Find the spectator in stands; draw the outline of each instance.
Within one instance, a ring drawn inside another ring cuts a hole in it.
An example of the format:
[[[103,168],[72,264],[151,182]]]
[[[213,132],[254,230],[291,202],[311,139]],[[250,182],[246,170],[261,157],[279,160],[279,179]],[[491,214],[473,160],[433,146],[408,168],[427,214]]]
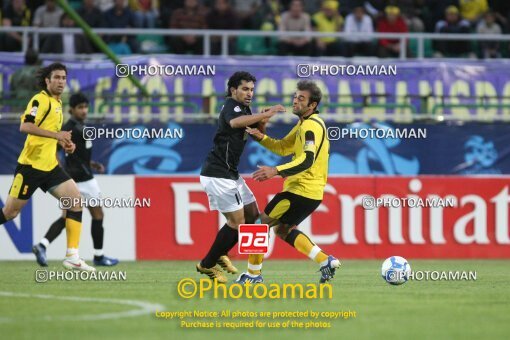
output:
[[[463,34],[470,34],[470,24],[468,21],[461,18],[458,8],[454,6],[450,6],[445,11],[445,20],[439,21],[436,25],[436,33],[446,34],[450,33]],[[471,42],[467,40],[451,41],[453,40],[442,40],[434,42],[434,47],[436,51],[434,55],[436,57],[460,57],[467,54],[471,57],[474,57],[471,51]]]
[[[173,29],[207,29],[207,10],[202,6],[201,6],[197,0],[185,0],[183,8],[178,8],[173,12],[170,20],[169,27]],[[185,36],[176,36],[171,38],[170,43],[171,52],[178,54],[184,54],[188,53],[195,54],[203,54],[203,40],[201,37],[193,35],[187,35]]]
[[[335,33],[341,31],[343,24],[343,19],[338,10],[339,4],[337,0],[327,0],[322,3],[321,10],[313,15],[312,22],[314,29],[319,32]],[[316,38],[316,54],[319,56],[325,55],[326,56],[336,56],[340,55],[340,43],[338,39],[333,37]]]
[[[28,0],[27,6],[30,11],[32,14],[35,13],[36,9],[43,5],[45,1],[46,0],[30,0],[29,2]],[[14,0],[9,1],[9,0],[5,1],[8,3],[11,2],[11,4]]]
[[[262,0],[233,0],[233,9],[237,14],[239,19],[240,25],[242,29],[260,29],[263,19],[262,13],[260,12],[263,2]]]
[[[263,20],[261,29],[263,30],[274,31],[279,24],[281,18],[281,14],[283,10],[283,6],[281,4],[279,0],[266,0],[260,9],[261,14],[262,12]]]
[[[236,14],[230,6],[228,0],[215,0],[214,7],[207,16],[207,25],[209,29],[234,30],[239,28]],[[213,36],[211,39],[211,53],[216,55],[221,53],[221,37],[217,36]],[[230,37],[228,44],[228,48],[229,54],[233,54],[234,50],[235,37]]]
[[[436,25],[439,21],[444,19],[444,15],[446,8],[452,6],[459,7],[459,0],[426,0],[426,7],[428,11],[425,11],[424,14],[425,23],[427,32],[435,32]]]
[[[156,22],[159,15],[159,0],[129,0],[129,4],[137,22],[137,27],[154,28],[156,27]]]
[[[25,0],[12,0],[11,4],[9,5],[3,13],[2,26],[6,27],[17,26],[31,26],[31,12],[26,5]],[[7,33],[0,35],[0,46],[3,51],[20,51],[22,46],[22,34],[17,32],[13,32],[11,33]]]
[[[133,14],[125,4],[125,0],[115,0],[114,7],[104,13],[105,26],[111,28],[136,28],[136,23]],[[106,37],[106,40],[113,51],[118,54],[129,54],[138,52],[138,45],[135,36],[122,35],[118,36],[110,36]]]
[[[286,37],[280,38],[279,53],[281,55],[285,55],[289,54],[294,55],[310,55],[311,49],[311,39],[305,33],[311,31],[311,22],[310,15],[303,12],[303,3],[299,0],[293,0],[290,5],[289,11],[284,12],[281,17],[279,28],[279,32],[290,31],[298,31],[305,32],[302,36],[296,37]]]
[[[55,0],[46,0],[44,5],[41,6],[35,11],[33,21],[33,26],[44,27],[59,27],[60,23],[60,19],[62,15],[63,11],[56,4]]]
[[[38,7],[34,14],[33,23],[32,21],[33,26],[52,28],[59,27],[60,23],[60,19],[63,12],[61,8],[57,6],[55,0],[46,0],[44,5]],[[59,35],[57,34],[41,34],[39,37],[39,49],[45,44],[47,40],[52,39],[58,39]]]
[[[307,1],[303,1],[303,11],[310,14],[313,13],[317,13],[321,8],[322,2],[326,0],[305,0]],[[281,3],[284,9],[289,9],[291,4],[293,0],[280,0]],[[342,4],[343,6],[343,2],[342,0]]]
[[[459,0],[460,10],[460,14],[464,19],[469,21],[474,28],[484,13],[488,11],[488,4],[487,0]]]
[[[496,23],[496,19],[493,12],[489,11],[490,12],[486,12],[482,20],[478,24],[476,32],[479,34],[502,34],[502,30],[498,23]],[[499,49],[499,41],[480,41],[481,54],[483,58],[500,58],[501,56]]]
[[[510,14],[510,1],[506,0],[489,0],[489,8],[491,8],[496,18],[496,21],[500,26],[505,33],[509,32]]]
[[[99,28],[107,26],[104,20],[104,16],[100,9],[96,6],[94,0],[84,0],[81,7],[77,10],[77,14],[92,28]],[[90,39],[86,38],[95,53],[100,51],[98,47],[94,45]]]
[[[340,3],[341,4],[340,9],[340,13],[345,19],[348,15],[353,13],[355,8],[358,7],[363,7],[364,5],[364,1],[362,0],[341,0]]]
[[[95,6],[95,7],[99,8],[100,11],[104,13],[105,12],[113,8],[114,6],[114,0],[94,0]],[[125,0],[126,2],[128,1],[126,0]]]
[[[387,0],[366,0],[368,1],[364,1],[364,4],[365,10],[373,19],[377,21],[382,18],[384,17],[384,11],[386,4]]]
[[[25,65],[14,72],[10,82],[10,92],[13,99],[25,100],[41,90],[40,89],[34,76],[39,68],[40,62],[37,52],[30,48],[29,48],[25,54]],[[20,102],[20,106],[12,109],[15,111],[24,109],[23,102]]]
[[[262,6],[259,10],[262,17],[262,22],[259,30],[266,31],[275,31],[279,25],[281,18],[281,14],[283,11],[283,6],[279,0],[265,0]],[[268,53],[272,53],[277,47],[278,39],[274,37],[264,37],[264,52]]]
[[[359,6],[354,8],[352,13],[347,16],[345,22],[344,32],[348,34],[354,33],[365,34],[369,34],[373,33],[373,23],[371,17],[366,14],[363,6]],[[349,57],[356,55],[368,56],[373,54],[373,49],[372,38],[367,35],[363,36],[349,36],[345,38],[343,50],[344,56]]]
[[[408,28],[404,20],[400,15],[400,11],[398,7],[392,6],[387,6],[385,9],[385,17],[381,18],[378,22],[377,27],[377,32],[384,33],[408,33]],[[401,52],[401,44],[399,39],[380,39],[378,46],[378,57],[383,58],[391,57],[395,58],[399,56]]]
[[[159,16],[160,22],[160,26],[163,27],[167,27],[170,20],[172,14],[176,9],[184,7],[184,0],[178,0],[166,1],[162,0],[164,1],[160,1],[159,9],[160,17]]]
[[[56,37],[51,39],[47,39],[41,48],[40,53],[53,53],[64,54],[68,56],[79,54],[89,54],[93,52],[93,50],[89,42],[83,34],[73,34],[65,31],[68,28],[75,28],[76,25],[73,19],[66,13],[64,13],[61,18],[60,26],[64,29],[62,35]]]
[[[91,27],[95,28],[104,27],[105,25],[104,21],[103,14],[99,8],[94,5],[94,0],[84,0],[82,5],[77,11],[78,15]]]
[[[398,6],[401,10],[402,16],[407,25],[410,32],[422,32],[426,29],[424,23],[420,17],[422,15],[422,11],[425,4],[425,0],[393,0],[394,5]]]

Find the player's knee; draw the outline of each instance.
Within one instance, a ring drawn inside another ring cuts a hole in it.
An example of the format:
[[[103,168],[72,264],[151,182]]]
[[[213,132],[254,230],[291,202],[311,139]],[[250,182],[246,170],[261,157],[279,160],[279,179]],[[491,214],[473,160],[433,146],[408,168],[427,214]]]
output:
[[[249,224],[251,224],[255,223],[260,216],[257,205],[255,204],[250,204],[246,206],[245,205],[244,212],[245,222]]]
[[[96,211],[94,218],[94,219],[98,220],[102,220],[104,218],[104,214],[102,210],[101,210],[97,212]]]
[[[91,215],[94,220],[102,220],[104,218],[104,214],[102,209],[101,208],[98,208],[94,209],[90,209],[90,211]]]
[[[235,229],[238,229],[239,227],[239,225],[247,223],[246,222],[244,217],[236,217],[238,218],[233,218],[228,220],[227,223],[229,226]]]
[[[3,213],[5,217],[8,221],[13,219],[17,217],[19,214],[21,210],[20,209],[4,207],[3,212]]]
[[[82,207],[78,205],[74,206],[68,209],[68,211],[77,212],[82,212]]]
[[[293,227],[289,225],[283,224],[274,228],[275,234],[282,239],[285,240],[288,235],[292,229]]]
[[[253,224],[254,223],[258,220],[259,216],[258,212],[254,212],[254,213],[249,214],[246,216],[245,217],[245,222],[249,224]]]

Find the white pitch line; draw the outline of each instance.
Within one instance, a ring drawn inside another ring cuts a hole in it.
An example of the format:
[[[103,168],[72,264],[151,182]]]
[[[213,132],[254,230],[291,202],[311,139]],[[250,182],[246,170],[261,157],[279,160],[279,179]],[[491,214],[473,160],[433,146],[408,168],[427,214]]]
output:
[[[39,294],[29,294],[9,292],[4,292],[0,291],[0,296],[14,297],[35,298],[54,300],[59,300],[85,302],[91,302],[106,303],[126,305],[135,306],[140,308],[121,312],[117,312],[97,314],[76,315],[70,316],[46,316],[35,319],[47,320],[45,321],[64,320],[96,320],[115,319],[127,317],[133,317],[153,313],[159,310],[165,310],[164,305],[150,303],[142,301],[117,299],[99,298],[68,296],[59,296]],[[9,322],[16,321],[16,318],[0,317],[0,322]]]

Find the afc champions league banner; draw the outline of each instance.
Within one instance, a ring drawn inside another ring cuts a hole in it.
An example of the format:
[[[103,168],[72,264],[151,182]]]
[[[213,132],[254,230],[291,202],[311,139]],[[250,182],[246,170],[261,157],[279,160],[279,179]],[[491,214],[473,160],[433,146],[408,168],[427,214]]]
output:
[[[501,175],[510,175],[510,129],[507,124],[495,123],[468,123],[460,125],[454,123],[426,124],[364,123],[341,124],[327,121],[330,135],[330,151],[329,174],[334,175]],[[171,122],[166,124],[91,124],[90,128],[96,131],[116,131],[116,135],[92,136],[93,159],[104,164],[108,175],[140,175],[199,174],[202,163],[210,149],[216,128],[216,123],[179,123]],[[0,150],[0,174],[12,175],[25,138],[20,132],[17,124],[0,124],[2,143]],[[258,165],[275,166],[288,160],[272,153],[249,137],[239,165],[239,172],[246,174],[254,172]],[[270,136],[279,137],[286,135],[293,125],[281,123],[270,125],[266,131]],[[135,135],[134,131],[169,131],[167,138],[149,138]],[[383,138],[362,135],[362,130],[366,133],[371,128],[385,133]],[[408,131],[408,136],[398,136],[397,132]],[[342,139],[339,133],[347,132]],[[411,131],[422,132],[413,135]]]
[[[345,61],[329,59],[319,61],[303,58],[296,59],[276,57],[238,58],[174,56],[143,56],[122,58],[122,63],[116,67],[111,61],[97,60],[93,63],[74,61],[66,64],[69,70],[68,83],[70,92],[81,91],[91,95],[91,111],[101,113],[130,113],[134,115],[146,113],[162,114],[163,119],[167,113],[188,113],[205,112],[213,115],[219,112],[228,77],[237,70],[247,70],[257,77],[254,106],[277,102],[290,103],[297,82],[301,79],[312,79],[317,82],[323,93],[323,109],[330,113],[341,113],[348,116],[353,113],[361,113],[366,117],[381,119],[390,117],[411,119],[411,104],[417,113],[433,113],[434,107],[449,103],[455,106],[443,108],[445,116],[462,119],[477,117],[487,122],[494,118],[510,116],[510,62],[501,60],[479,61],[417,61],[368,62],[361,64],[349,64]],[[23,66],[21,58],[0,53],[0,91],[9,95],[9,80],[16,69]],[[136,96],[140,92],[127,77],[126,70],[135,65],[137,70],[130,69],[132,74],[140,80],[150,94],[156,97],[152,107]],[[472,107],[454,107],[459,104],[484,104]],[[177,105],[157,105],[159,101],[163,102],[174,101]],[[368,104],[382,105],[377,108],[363,106]],[[128,101],[131,106],[122,105]]]

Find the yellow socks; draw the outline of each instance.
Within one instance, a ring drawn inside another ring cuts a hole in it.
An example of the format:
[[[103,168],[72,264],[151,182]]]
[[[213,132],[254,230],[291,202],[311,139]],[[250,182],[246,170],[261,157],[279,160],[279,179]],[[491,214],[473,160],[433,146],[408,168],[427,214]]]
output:
[[[295,248],[300,252],[308,257],[317,263],[322,264],[328,259],[328,255],[326,254],[303,233],[299,230],[293,229],[288,235],[285,240],[288,243]]]
[[[264,254],[250,254],[248,258],[248,273],[252,275],[257,276],[261,274],[262,262],[263,262]]]
[[[67,252],[66,256],[70,257],[78,254],[79,243],[81,234],[82,224],[81,219],[82,221],[82,211],[79,212],[67,210],[66,215],[65,222],[67,241]]]

